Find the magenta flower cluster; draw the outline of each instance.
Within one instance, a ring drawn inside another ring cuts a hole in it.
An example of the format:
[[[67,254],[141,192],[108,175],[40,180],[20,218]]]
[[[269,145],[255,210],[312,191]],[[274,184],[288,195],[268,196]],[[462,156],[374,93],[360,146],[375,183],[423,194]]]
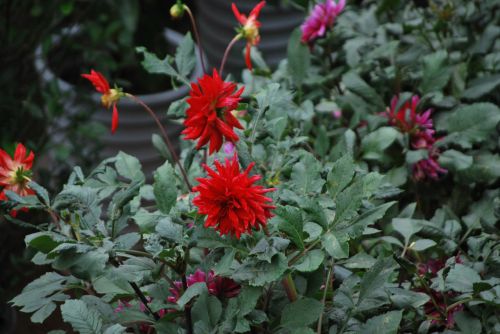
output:
[[[313,9],[301,27],[302,35],[302,42],[311,45],[317,39],[325,36],[326,33],[333,25],[337,16],[341,13],[345,6],[345,0],[339,0],[337,4],[334,0],[327,0],[323,3],[315,5]]]
[[[427,149],[429,158],[420,160],[413,165],[413,178],[417,181],[421,181],[427,179],[437,180],[442,175],[447,173],[447,170],[441,167],[438,162],[439,155],[439,151],[434,145],[438,139],[435,138],[435,131],[431,117],[432,110],[428,109],[422,113],[418,113],[417,108],[421,98],[414,96],[408,101],[398,108],[399,98],[395,95],[391,101],[391,107],[387,110],[386,115],[389,121],[389,124],[398,128],[404,133],[410,134],[411,147],[414,149]]]

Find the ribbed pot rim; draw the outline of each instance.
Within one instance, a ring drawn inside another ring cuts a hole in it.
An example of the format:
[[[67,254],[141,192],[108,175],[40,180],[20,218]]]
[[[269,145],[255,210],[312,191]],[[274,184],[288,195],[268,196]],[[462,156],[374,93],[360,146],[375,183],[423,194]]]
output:
[[[46,59],[43,54],[42,46],[40,44],[35,51],[35,68],[42,80],[46,82],[55,80],[59,88],[62,92],[67,92],[74,91],[75,85],[68,82],[57,76],[50,68]],[[180,88],[167,90],[156,93],[137,95],[137,97],[150,106],[154,106],[158,104],[165,103],[165,101],[174,101],[184,96],[189,92],[189,88],[185,86],[181,86]],[[179,33],[171,29],[166,28],[163,33],[166,40],[178,46],[182,40],[183,36]],[[62,29],[61,33],[54,35],[52,40],[57,44],[64,35],[76,35],[81,29],[79,24],[71,27]],[[198,48],[195,49],[197,58],[195,69],[190,79],[195,80],[203,74],[199,60]],[[127,109],[137,109],[137,105],[134,101],[127,99],[120,100],[120,108]],[[101,94],[92,92],[90,96],[93,101],[99,104],[101,100]]]

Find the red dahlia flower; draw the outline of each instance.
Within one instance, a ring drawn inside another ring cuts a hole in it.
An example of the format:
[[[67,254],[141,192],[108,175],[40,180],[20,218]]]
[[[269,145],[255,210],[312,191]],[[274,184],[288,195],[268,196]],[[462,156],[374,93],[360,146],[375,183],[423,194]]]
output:
[[[215,275],[213,271],[209,271],[208,274],[198,268],[195,272],[187,277],[187,286],[189,287],[195,283],[206,282],[209,293],[220,298],[231,298],[236,296],[239,294],[241,287],[232,279]],[[171,294],[167,299],[170,303],[176,303],[180,297],[180,293],[183,288],[182,282],[178,281],[174,281],[175,286],[170,288],[169,290]]]
[[[112,125],[111,130],[113,134],[116,130],[118,125],[118,118],[117,103],[122,96],[126,95],[119,88],[111,89],[108,82],[104,76],[99,72],[92,70],[90,74],[82,74],[81,76],[89,80],[94,86],[97,92],[102,93],[101,99],[102,105],[108,110],[111,106],[113,107],[112,114]]]
[[[345,7],[345,0],[339,0],[337,4],[332,0],[326,0],[324,3],[318,4],[314,7],[311,13],[304,22],[301,27],[302,33],[301,41],[310,45],[318,38],[325,36],[327,30],[333,26],[336,18]]]
[[[223,138],[234,143],[240,139],[233,130],[234,127],[242,129],[242,126],[232,113],[237,107],[244,88],[236,91],[237,87],[235,83],[223,81],[215,68],[212,76],[206,74],[195,83],[191,84],[190,96],[187,100],[189,107],[186,113],[185,128],[181,134],[187,135],[183,139],[188,140],[199,138],[196,148],[199,149],[210,141],[209,150],[210,154],[219,150],[223,142]]]
[[[216,172],[204,164],[205,169],[208,173],[209,177],[196,179],[201,183],[192,190],[200,194],[193,200],[193,204],[199,208],[199,213],[207,216],[205,227],[214,227],[221,235],[230,234],[240,238],[242,233],[251,233],[252,228],[258,229],[262,226],[265,226],[268,218],[272,217],[271,210],[276,208],[269,204],[272,200],[264,195],[268,192],[276,190],[274,188],[266,189],[259,185],[253,185],[262,177],[258,175],[250,176],[248,174],[255,163],[251,163],[243,173],[240,173],[239,164],[235,153],[231,160],[226,158],[224,165],[215,160]]]
[[[249,70],[252,70],[252,65],[250,56],[251,48],[252,46],[256,46],[260,41],[259,28],[262,24],[257,20],[261,10],[265,6],[266,2],[265,1],[261,1],[253,8],[248,17],[240,13],[238,9],[234,3],[232,5],[232,9],[234,14],[236,18],[242,26],[239,30],[240,35],[247,40],[247,43],[245,53],[245,61],[247,66]]]
[[[0,201],[8,200],[3,190],[13,191],[21,196],[26,196],[34,194],[34,191],[28,185],[31,180],[32,171],[31,170],[34,158],[34,153],[30,152],[28,155],[26,148],[23,144],[19,143],[16,148],[13,159],[8,153],[1,149],[0,150],[0,184],[3,188],[0,194]],[[17,212],[13,209],[10,214],[16,217]]]
[[[439,151],[433,147],[428,147],[428,159],[418,160],[413,166],[413,178],[417,181],[422,181],[426,179],[438,180],[440,176],[446,174],[448,171],[439,165],[438,159],[439,157]]]

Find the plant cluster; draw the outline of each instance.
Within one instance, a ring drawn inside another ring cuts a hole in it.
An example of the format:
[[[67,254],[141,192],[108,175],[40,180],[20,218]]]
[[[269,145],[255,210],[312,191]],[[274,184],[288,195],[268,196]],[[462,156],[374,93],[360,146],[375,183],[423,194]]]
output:
[[[147,184],[138,159],[123,153],[103,161],[87,176],[76,166],[63,190],[53,196],[32,180],[29,172],[33,158],[20,143],[13,158],[0,151],[0,181],[7,222],[38,229],[24,239],[36,265],[49,265],[54,269],[29,284],[11,303],[32,314],[32,322],[42,322],[57,309],[78,333],[455,333],[499,333],[500,273],[498,222],[500,215],[499,97],[500,7],[497,1],[402,1],[394,0],[353,2],[326,0],[306,5],[309,15],[289,39],[288,56],[274,72],[267,67],[256,48],[260,42],[258,17],[265,4],[261,1],[247,17],[232,6],[239,26],[226,51],[226,56],[237,40],[246,39],[244,81],[239,84],[224,76],[225,56],[221,65],[191,83],[189,77],[197,60],[193,38],[188,33],[174,55],[162,59],[141,47],[144,68],[190,86],[190,95],[171,105],[166,115],[183,122],[184,147],[179,157],[157,118],[165,142],[156,144],[169,153],[169,158],[154,174],[154,184]],[[118,119],[121,99],[133,99],[155,118],[155,113],[132,93],[110,85],[101,73],[83,74],[102,95],[103,107],[113,110],[113,131],[121,131]],[[194,37],[200,45],[193,13],[179,0],[170,12],[179,18],[187,14],[193,23]],[[34,225],[24,219],[37,210],[46,213],[46,223]]]

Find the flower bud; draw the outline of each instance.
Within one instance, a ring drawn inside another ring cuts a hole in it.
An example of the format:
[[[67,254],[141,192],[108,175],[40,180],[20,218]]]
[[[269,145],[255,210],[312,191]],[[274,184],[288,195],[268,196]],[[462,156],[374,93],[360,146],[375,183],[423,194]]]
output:
[[[184,5],[180,3],[175,3],[170,9],[170,13],[171,17],[177,19],[177,18],[181,18],[183,16],[185,9],[184,10]]]

